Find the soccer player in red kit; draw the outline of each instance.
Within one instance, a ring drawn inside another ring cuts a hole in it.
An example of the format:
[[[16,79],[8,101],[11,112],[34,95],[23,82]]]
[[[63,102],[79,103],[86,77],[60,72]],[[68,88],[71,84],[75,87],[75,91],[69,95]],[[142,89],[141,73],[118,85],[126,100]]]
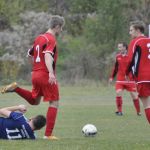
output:
[[[131,21],[129,34],[130,34],[132,39],[129,45],[129,51],[128,49],[129,59],[129,64],[127,72],[127,74],[131,72],[137,84],[137,90],[139,94],[139,96],[143,104],[143,106],[145,110],[145,114],[148,121],[150,124],[150,38],[149,38],[145,36],[144,35],[145,26],[143,22],[139,21],[135,21],[133,22],[132,23]]]
[[[121,42],[119,43],[118,44],[118,48],[119,52],[116,56],[116,60],[115,65],[112,71],[111,78],[110,76],[109,82],[112,82],[115,76],[117,75],[115,87],[116,89],[116,106],[117,108],[116,115],[121,116],[123,115],[122,110],[122,102],[123,104],[122,98],[123,90],[125,90],[129,91],[131,96],[133,100],[133,101],[137,114],[138,115],[140,116],[141,115],[140,110],[140,106],[138,96],[136,90],[136,86],[135,81],[132,80],[128,81],[126,79],[126,69],[128,64],[128,60],[127,49],[128,47],[126,43],[125,42]]]
[[[54,140],[59,138],[52,135],[52,132],[54,127],[57,114],[58,105],[59,99],[59,93],[55,70],[56,66],[57,54],[58,54],[57,47],[56,36],[60,34],[65,23],[64,18],[56,15],[51,17],[49,27],[50,27],[46,33],[40,35],[35,38],[34,43],[31,49],[28,50],[28,55],[30,59],[31,59],[33,64],[32,75],[32,83],[33,87],[31,92],[22,88],[18,87],[17,83],[13,83],[9,85],[8,85],[1,90],[1,93],[5,93],[14,91],[15,92],[22,97],[28,102],[32,105],[37,105],[40,103],[41,97],[42,95],[45,102],[49,102],[49,106],[47,111],[45,136],[43,137],[46,139]]]

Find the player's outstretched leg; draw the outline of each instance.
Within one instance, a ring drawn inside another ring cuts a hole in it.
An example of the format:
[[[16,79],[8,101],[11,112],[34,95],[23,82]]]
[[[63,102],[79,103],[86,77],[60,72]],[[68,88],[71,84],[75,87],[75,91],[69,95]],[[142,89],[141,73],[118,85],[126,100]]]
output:
[[[40,96],[38,97],[33,97],[32,92],[30,92],[30,91],[19,87],[17,83],[15,82],[12,83],[2,88],[0,91],[2,94],[10,92],[15,92],[20,96],[26,100],[29,104],[34,105],[38,105],[40,102],[41,97]]]
[[[18,86],[19,85],[15,82],[12,83],[2,88],[0,91],[2,94],[10,92],[14,92],[15,90]]]

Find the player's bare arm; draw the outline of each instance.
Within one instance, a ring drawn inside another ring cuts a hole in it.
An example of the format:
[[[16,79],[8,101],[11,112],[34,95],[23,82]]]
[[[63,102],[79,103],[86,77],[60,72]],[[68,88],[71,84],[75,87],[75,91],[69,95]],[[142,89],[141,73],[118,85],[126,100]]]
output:
[[[9,117],[11,112],[18,111],[24,113],[28,110],[27,109],[25,105],[19,105],[17,106],[8,107],[2,108],[0,110],[0,115],[7,117]]]
[[[49,72],[49,83],[52,84],[56,84],[56,80],[53,69],[52,65],[53,63],[53,58],[50,53],[45,53],[45,63],[47,68]]]
[[[109,78],[109,83],[110,85],[113,81],[113,78]]]

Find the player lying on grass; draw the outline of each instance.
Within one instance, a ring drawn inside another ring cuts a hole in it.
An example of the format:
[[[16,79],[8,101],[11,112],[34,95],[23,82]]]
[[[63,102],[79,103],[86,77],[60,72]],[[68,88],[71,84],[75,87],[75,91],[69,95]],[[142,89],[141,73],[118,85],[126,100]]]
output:
[[[20,105],[16,106],[1,108],[0,111],[0,115],[4,117],[0,117],[0,139],[10,139],[8,140],[14,139],[12,140],[21,139],[34,139],[36,138],[34,132],[35,130],[39,130],[43,127],[45,126],[46,122],[46,118],[42,115],[38,115],[34,117],[30,118],[32,119],[27,120],[23,114],[27,111],[27,109],[25,105]]]

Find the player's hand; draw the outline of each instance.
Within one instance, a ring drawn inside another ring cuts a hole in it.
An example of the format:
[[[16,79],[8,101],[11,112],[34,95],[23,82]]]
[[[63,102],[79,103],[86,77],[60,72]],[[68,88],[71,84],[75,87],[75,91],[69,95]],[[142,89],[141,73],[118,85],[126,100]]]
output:
[[[23,113],[25,113],[27,111],[27,107],[24,105],[19,105],[18,108],[19,106],[19,111]]]
[[[111,77],[109,80],[109,84],[112,84],[113,80]]]
[[[56,84],[56,78],[54,74],[53,73],[49,73],[49,83],[52,84]]]

